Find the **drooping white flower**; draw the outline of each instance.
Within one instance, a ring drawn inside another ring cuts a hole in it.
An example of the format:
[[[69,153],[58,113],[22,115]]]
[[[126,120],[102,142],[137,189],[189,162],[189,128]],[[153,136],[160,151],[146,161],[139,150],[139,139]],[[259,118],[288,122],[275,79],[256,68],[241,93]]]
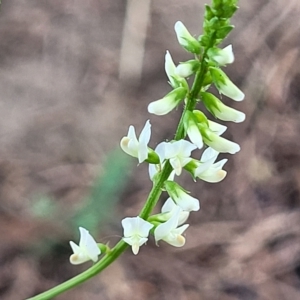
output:
[[[169,197],[164,204],[161,209],[161,212],[164,213],[169,213],[171,217],[176,211],[177,211],[178,207],[172,199],[173,198]],[[181,225],[188,219],[190,212],[188,211],[181,210],[179,216],[178,225]]]
[[[122,220],[122,224],[124,231],[124,235],[123,240],[132,247],[132,252],[136,255],[137,255],[139,251],[139,247],[146,243],[148,239],[149,232],[153,226],[152,224],[144,220],[138,216],[136,217],[129,217],[125,218]]]
[[[236,143],[219,136],[219,134],[211,130],[211,128],[203,127],[201,129],[202,136],[205,144],[209,146],[218,152],[223,153],[227,153],[234,154],[240,151],[240,146]]]
[[[165,182],[164,186],[167,192],[172,199],[183,211],[187,211],[189,212],[194,211],[198,211],[200,208],[199,200],[191,196],[179,185],[175,182],[171,181],[165,181]]]
[[[212,77],[214,83],[219,92],[236,101],[241,101],[243,100],[245,96],[243,92],[235,85],[232,82],[224,72],[218,68],[212,67],[210,67],[209,70]]]
[[[121,140],[120,145],[123,151],[132,156],[138,158],[139,163],[141,163],[147,159],[148,157],[148,144],[150,139],[151,133],[151,125],[149,120],[147,120],[144,127],[141,132],[139,139],[137,139],[134,126],[130,125],[128,133],[127,136],[123,137]]]
[[[180,45],[188,51],[194,53],[199,54],[200,52],[200,43],[192,36],[191,35],[185,26],[181,21],[177,21],[174,26],[177,38]]]
[[[181,101],[185,98],[187,92],[186,88],[182,87],[179,87],[173,90],[164,97],[161,99],[151,102],[148,106],[148,112],[157,115],[164,115],[168,113],[178,106]]]
[[[163,142],[158,145],[156,149],[157,154],[160,156],[160,160],[163,161],[166,159],[169,159],[170,163],[174,170],[176,175],[178,176],[182,173],[182,168],[191,160],[190,156],[192,151],[197,148],[195,145],[185,140],[179,140],[181,141],[176,141],[168,143],[167,142]]]
[[[209,57],[216,62],[221,66],[222,66],[233,63],[234,61],[234,56],[232,48],[232,45],[228,45],[228,46],[222,49],[216,48],[210,48],[208,52]]]
[[[182,247],[185,243],[185,237],[181,234],[187,229],[189,225],[187,224],[178,227],[179,223],[179,218],[181,210],[179,207],[178,207],[169,220],[157,226],[154,231],[154,235],[156,243],[160,240],[163,240],[173,246],[178,247]]]
[[[224,179],[227,173],[226,171],[222,170],[222,168],[227,161],[227,159],[224,159],[216,163],[215,162],[219,153],[215,150],[214,149],[209,147],[203,153],[201,157],[200,161],[193,160],[193,161],[188,164],[185,168],[186,168],[186,170],[190,171],[194,178],[199,178],[207,182],[214,183],[219,182]]]
[[[85,228],[79,227],[80,234],[80,238],[79,245],[76,244],[72,241],[70,241],[70,245],[73,251],[73,253],[70,257],[70,263],[75,265],[83,263],[87,261],[91,260],[95,263],[98,259],[98,257],[101,253],[101,252],[95,240],[94,239]]]
[[[245,119],[245,114],[228,106],[224,105],[222,101],[221,101],[211,93],[210,93],[205,92],[201,93],[201,98],[207,109],[217,118],[224,121],[231,121],[236,123],[243,122]]]

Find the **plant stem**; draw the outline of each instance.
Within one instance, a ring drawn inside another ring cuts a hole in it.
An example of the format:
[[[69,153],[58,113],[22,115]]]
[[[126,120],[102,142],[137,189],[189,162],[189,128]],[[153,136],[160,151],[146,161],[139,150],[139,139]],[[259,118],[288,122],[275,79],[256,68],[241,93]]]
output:
[[[46,300],[51,299],[60,294],[84,282],[93,277],[99,273],[108,266],[114,261],[128,248],[128,244],[127,244],[121,239],[112,250],[107,254],[97,263],[87,270],[76,276],[57,286],[47,291],[28,299],[29,300]]]

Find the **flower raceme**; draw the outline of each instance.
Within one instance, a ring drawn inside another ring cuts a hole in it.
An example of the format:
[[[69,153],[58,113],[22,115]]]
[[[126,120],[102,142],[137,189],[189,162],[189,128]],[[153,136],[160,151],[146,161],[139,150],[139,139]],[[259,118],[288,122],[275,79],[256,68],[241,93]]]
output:
[[[133,217],[131,218],[127,217],[122,220],[122,224],[124,231],[124,235],[123,240],[132,247],[132,250],[133,254],[137,255],[139,251],[139,247],[146,243],[148,239],[149,232],[153,226],[152,224],[144,220],[138,216],[137,217]]]
[[[156,243],[163,241],[175,247],[182,247],[185,243],[184,233],[190,224],[184,224],[192,211],[197,211],[201,208],[199,200],[189,195],[187,191],[173,180],[175,175],[180,176],[183,169],[189,172],[194,180],[198,178],[211,183],[219,182],[225,178],[227,172],[222,169],[227,160],[226,158],[216,162],[219,153],[228,153],[233,154],[241,150],[239,145],[220,136],[228,127],[208,120],[203,112],[196,110],[196,105],[201,101],[214,117],[223,121],[243,122],[246,114],[225,105],[217,97],[206,91],[213,83],[220,93],[236,101],[242,101],[245,95],[228,77],[220,68],[235,61],[231,45],[221,49],[217,47],[234,27],[230,23],[231,17],[237,9],[237,0],[212,0],[212,6],[206,5],[203,23],[203,32],[197,39],[191,35],[182,22],[178,21],[175,25],[175,32],[179,43],[184,49],[193,54],[193,58],[176,66],[168,50],[165,56],[165,70],[170,84],[173,90],[161,99],[151,102],[148,106],[149,113],[161,116],[169,113],[183,102],[185,106],[175,134],[174,141],[159,143],[154,152],[148,146],[151,134],[151,125],[149,119],[145,124],[138,138],[134,126],[129,127],[128,134],[121,139],[120,144],[122,150],[131,156],[137,158],[139,163],[145,162],[149,163],[149,173],[153,186],[139,216],[124,218],[121,223],[124,231],[122,239],[110,250],[107,245],[97,243],[87,230],[80,227],[80,240],[78,245],[72,241],[69,242],[74,254],[70,255],[70,262],[75,265],[90,261],[97,262],[100,254],[107,254],[93,267],[63,284],[32,299],[50,299],[68,289],[76,286],[105,269],[109,264],[116,260],[129,245],[134,255],[138,254],[140,247],[148,241],[149,233],[153,234]],[[163,191],[168,193],[169,197],[158,214],[151,215]],[[203,152],[200,160],[190,157],[193,150],[202,149],[204,145],[210,146]],[[195,74],[194,80],[190,85],[185,78]],[[191,142],[184,139],[187,135]]]
[[[83,263],[87,261],[91,260],[95,263],[98,259],[98,257],[101,253],[101,252],[95,240],[94,239],[85,228],[79,227],[80,234],[80,238],[79,245],[76,244],[72,241],[70,241],[70,245],[73,251],[73,253],[70,257],[70,263],[75,265]]]

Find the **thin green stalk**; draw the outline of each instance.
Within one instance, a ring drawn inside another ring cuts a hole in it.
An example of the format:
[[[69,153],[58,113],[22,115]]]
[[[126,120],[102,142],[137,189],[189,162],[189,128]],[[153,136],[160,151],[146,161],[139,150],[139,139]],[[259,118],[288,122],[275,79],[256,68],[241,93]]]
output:
[[[112,250],[107,254],[97,263],[87,270],[80,274],[49,290],[33,297],[27,300],[46,300],[51,299],[64,292],[84,282],[98,274],[104,269],[108,266],[114,261],[128,248],[128,244],[127,244],[121,239]]]

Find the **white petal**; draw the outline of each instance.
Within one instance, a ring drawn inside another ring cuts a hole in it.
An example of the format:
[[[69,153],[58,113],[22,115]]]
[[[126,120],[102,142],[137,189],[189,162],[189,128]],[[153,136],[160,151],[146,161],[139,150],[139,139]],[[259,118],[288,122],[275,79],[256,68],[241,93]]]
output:
[[[140,237],[148,237],[150,229],[154,226],[152,224],[144,220],[138,216],[137,217],[133,217],[129,218],[130,217],[125,218],[122,220],[122,224],[124,231],[124,236],[125,238],[130,237],[134,235],[138,235]]]
[[[169,80],[172,86],[174,87],[176,86],[176,82],[174,80],[175,75],[176,77],[175,70],[176,72],[176,67],[169,52],[170,51],[166,51],[165,60],[165,70]]]
[[[232,45],[229,45],[223,49],[220,50],[218,54],[219,55],[214,56],[213,58],[219,65],[223,66],[227,64],[230,64],[234,62],[234,56],[232,48]]]
[[[184,246],[185,242],[185,237],[182,236],[182,234],[189,226],[189,224],[186,224],[179,227],[174,230],[173,230],[172,234],[168,235],[164,240],[166,242],[175,247],[180,247]]]
[[[177,193],[178,197],[173,197],[173,199],[175,202],[182,210],[190,212],[191,211],[197,211],[200,209],[200,205],[199,200],[189,195],[183,191],[182,190],[178,190]]]
[[[236,101],[240,101],[244,100],[245,95],[244,94],[239,88],[230,81],[228,83],[227,81],[225,85],[219,85],[219,87],[218,88],[220,93],[225,95],[230,98]]]
[[[200,150],[203,146],[203,141],[202,136],[197,126],[196,125],[192,125],[187,128],[187,133],[189,137],[189,138],[194,145],[196,145]]]
[[[213,160],[212,162],[213,164],[219,154],[219,152],[218,152],[212,148],[210,147],[208,147],[203,153],[201,157],[201,162],[205,162]]]
[[[161,212],[164,213],[171,212],[171,214],[175,213],[178,206],[175,204],[173,200],[169,197],[166,201],[162,207]],[[189,212],[185,211],[181,211],[179,215],[178,225],[180,225],[184,223],[188,218],[189,216]]]
[[[120,145],[123,151],[128,154],[135,157],[137,156],[137,152],[134,148],[134,151],[130,146],[129,148],[129,144],[131,140],[126,136],[121,139]]]
[[[90,259],[94,261],[94,262],[98,260],[98,255],[101,253],[99,248],[96,242],[92,236],[91,236],[87,230],[81,227],[79,227],[81,237],[80,240],[79,246],[80,248],[84,248],[86,250],[87,254],[90,258]]]
[[[171,111],[177,106],[177,102],[172,98],[170,97],[166,97],[156,101],[152,102],[148,105],[148,112],[157,115],[163,115],[167,114]]]
[[[165,239],[171,232],[173,230],[178,226],[179,216],[180,212],[180,208],[178,208],[174,213],[171,218],[167,221],[159,225],[155,228],[154,233],[155,241],[157,242],[162,239]]]
[[[151,135],[151,125],[149,120],[147,120],[144,126],[144,128],[143,128],[139,137],[139,143],[145,144],[147,145],[149,143]]]
[[[194,39],[189,32],[185,26],[181,21],[177,21],[174,27],[179,44],[183,45],[184,46],[188,46],[188,40],[192,40]]]
[[[212,133],[209,137],[211,139],[207,140],[205,138],[205,143],[209,146],[213,148],[217,151],[221,153],[227,153],[234,154],[240,151],[240,147],[238,144],[221,137]]]
[[[176,74],[181,77],[185,78],[191,76],[194,72],[194,71],[191,64],[179,64],[176,68]]]
[[[217,163],[212,165],[212,167],[197,175],[199,178],[207,182],[214,183],[222,181],[225,177],[227,173],[226,171],[222,170],[222,168],[227,161],[227,159],[223,159]]]
[[[158,171],[155,164],[149,164],[148,169],[150,179],[153,180],[153,178]]]
[[[227,127],[228,126],[222,125],[220,124],[210,120],[208,120],[209,125],[209,129],[215,133],[215,134],[220,135],[221,135],[226,131]]]
[[[223,105],[219,108],[221,109],[217,109],[213,110],[214,115],[219,119],[225,121],[231,121],[237,123],[243,122],[245,119],[245,115],[244,113],[232,108],[225,105]]]

